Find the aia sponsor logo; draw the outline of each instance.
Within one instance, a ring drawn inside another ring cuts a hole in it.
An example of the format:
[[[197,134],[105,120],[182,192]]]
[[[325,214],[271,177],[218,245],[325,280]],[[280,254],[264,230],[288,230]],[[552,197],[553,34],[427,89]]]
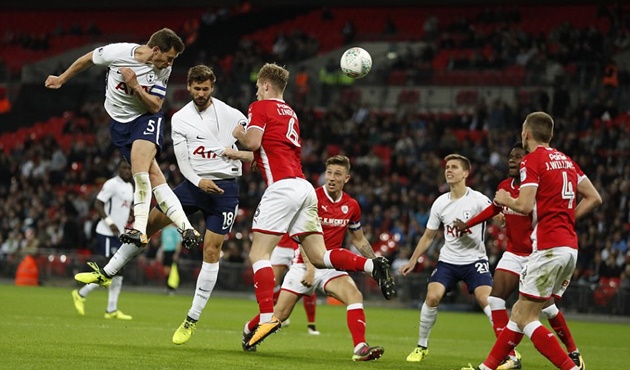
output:
[[[449,225],[445,225],[446,233],[451,236],[457,238],[465,234],[472,234],[472,232],[469,227],[465,230],[461,232],[459,232],[457,228],[454,226]]]
[[[214,159],[218,157],[217,154],[212,151],[208,150],[203,146],[199,146],[193,151],[193,155],[200,156],[205,159]]]

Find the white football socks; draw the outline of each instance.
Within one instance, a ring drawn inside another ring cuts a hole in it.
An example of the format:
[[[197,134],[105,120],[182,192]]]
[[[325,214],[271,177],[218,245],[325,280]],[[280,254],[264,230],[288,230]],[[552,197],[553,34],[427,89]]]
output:
[[[506,301],[500,298],[492,296],[488,296],[488,303],[492,311],[506,309]]]
[[[109,276],[113,276],[117,274],[124,265],[135,256],[141,252],[144,248],[139,248],[135,245],[126,243],[119,248],[109,261],[106,266],[104,266],[102,270]]]
[[[108,299],[107,312],[113,312],[117,310],[117,306],[118,298],[120,294],[122,286],[122,282],[123,278],[122,276],[114,276],[112,280],[111,284],[108,289],[109,290]]]
[[[133,228],[139,231],[143,234],[146,234],[146,230],[151,202],[151,186],[149,174],[146,172],[140,172],[133,175],[135,184],[134,199],[134,204],[133,208],[134,212],[134,223]]]
[[[422,307],[420,317],[419,334],[418,345],[427,348],[428,346],[428,339],[431,331],[437,319],[438,307],[429,307],[425,302]]]
[[[153,193],[160,208],[164,213],[176,226],[179,230],[193,229],[192,225],[188,219],[179,200],[171,188],[166,183],[155,187]]]
[[[219,268],[219,262],[211,263],[203,262],[201,270],[198,276],[195,292],[191,308],[188,313],[188,317],[195,320],[199,320],[200,316],[208,301],[215,286],[217,280]]]
[[[554,318],[558,315],[559,311],[559,310],[555,304],[552,304],[552,305],[543,309],[541,313],[542,313],[542,316],[549,320]]]
[[[90,293],[99,287],[99,285],[95,283],[90,283],[92,284],[87,284],[80,288],[78,292],[79,294],[82,298],[86,298]]]

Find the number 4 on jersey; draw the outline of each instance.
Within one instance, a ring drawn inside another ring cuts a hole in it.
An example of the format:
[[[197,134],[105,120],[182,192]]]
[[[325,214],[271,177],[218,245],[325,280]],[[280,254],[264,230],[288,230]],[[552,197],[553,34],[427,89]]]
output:
[[[573,208],[573,204],[575,197],[575,193],[573,188],[573,184],[568,180],[568,176],[566,171],[562,172],[563,177],[562,198],[563,199],[565,199],[569,200],[568,208],[571,209]]]

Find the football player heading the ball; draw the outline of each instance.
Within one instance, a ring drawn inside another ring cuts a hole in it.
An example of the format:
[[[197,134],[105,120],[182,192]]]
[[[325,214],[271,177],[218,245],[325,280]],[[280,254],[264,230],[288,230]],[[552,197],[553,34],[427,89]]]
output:
[[[110,131],[112,142],[131,166],[135,187],[133,212],[135,217],[133,228],[120,235],[121,242],[134,244],[141,249],[149,242],[146,232],[151,202],[152,191],[158,203],[165,204],[166,214],[178,228],[183,237],[183,245],[188,248],[200,244],[201,236],[188,220],[181,204],[169,186],[155,158],[162,149],[164,126],[163,100],[166,96],[167,85],[174,61],[183,51],[185,46],[180,37],[173,31],[167,28],[163,28],[152,35],[145,46],[132,43],[114,43],[100,47],[81,56],[64,72],[59,76],[49,75],[45,82],[45,87],[51,89],[59,89],[71,78],[94,65],[108,67],[106,95],[104,106],[111,119]],[[128,248],[129,256],[134,256],[138,252],[137,248]],[[83,281],[89,283],[98,281]]]

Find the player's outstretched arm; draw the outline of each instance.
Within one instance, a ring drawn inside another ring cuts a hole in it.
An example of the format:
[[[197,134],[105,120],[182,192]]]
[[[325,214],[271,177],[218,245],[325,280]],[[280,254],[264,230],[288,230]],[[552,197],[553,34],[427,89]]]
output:
[[[417,245],[415,250],[411,257],[409,262],[405,265],[401,267],[399,271],[403,276],[407,276],[415,267],[419,258],[420,258],[432,243],[438,232],[438,230],[429,229],[427,228],[424,233]]]
[[[469,228],[486,221],[489,220],[501,212],[501,207],[493,203],[477,215],[471,219],[466,222],[459,219],[455,219],[454,225],[458,230],[458,231],[462,232]]]
[[[49,75],[45,82],[45,87],[51,89],[58,89],[70,79],[79,73],[95,64],[92,61],[92,56],[93,52],[88,52],[88,53],[80,57],[64,72],[59,76]]]
[[[601,196],[590,180],[587,178],[585,178],[578,184],[577,189],[578,193],[583,196],[578,204],[575,211],[575,216],[576,220],[581,218],[590,212],[595,208],[602,204],[602,200]]]

